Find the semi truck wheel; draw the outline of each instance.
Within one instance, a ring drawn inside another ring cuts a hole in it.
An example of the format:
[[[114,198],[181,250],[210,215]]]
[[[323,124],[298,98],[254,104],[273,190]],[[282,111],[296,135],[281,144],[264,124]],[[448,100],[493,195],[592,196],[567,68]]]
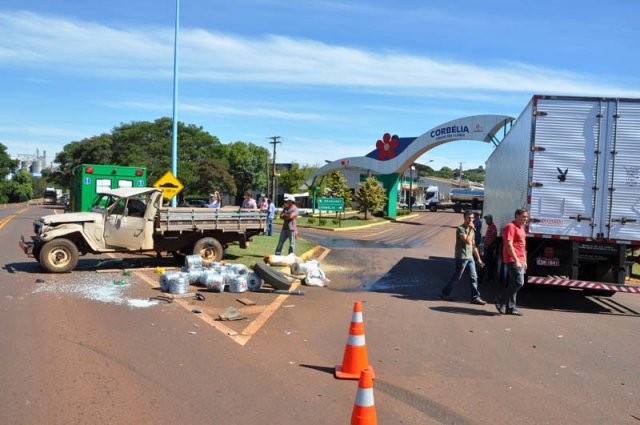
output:
[[[39,261],[42,267],[49,272],[54,273],[63,273],[72,271],[77,266],[79,255],[76,245],[68,239],[61,238],[46,242],[40,249],[39,256]]]
[[[210,237],[200,238],[194,245],[193,252],[194,255],[201,255],[203,265],[207,266],[214,262],[218,262],[222,260],[224,252],[222,245],[217,239]]]

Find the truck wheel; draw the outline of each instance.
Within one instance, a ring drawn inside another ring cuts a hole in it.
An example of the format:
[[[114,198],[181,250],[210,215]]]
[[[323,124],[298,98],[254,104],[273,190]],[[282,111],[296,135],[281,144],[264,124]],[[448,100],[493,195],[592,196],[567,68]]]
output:
[[[430,211],[433,212],[437,212],[437,205],[434,204],[430,206]]]
[[[267,284],[268,284],[275,289],[284,290],[289,290],[291,286],[291,283],[287,277],[277,270],[267,264],[258,262],[254,266],[254,272]]]
[[[72,271],[77,265],[79,256],[77,246],[68,239],[60,238],[46,242],[40,249],[39,256],[39,261],[43,268],[49,272],[54,273],[63,273]]]
[[[462,207],[459,205],[455,205],[453,208],[454,212],[457,213],[461,213],[462,211]]]
[[[222,260],[224,252],[222,245],[217,239],[210,237],[206,237],[201,239],[200,239],[194,244],[193,253],[195,255],[201,255],[203,265],[207,266],[214,262],[218,262]]]

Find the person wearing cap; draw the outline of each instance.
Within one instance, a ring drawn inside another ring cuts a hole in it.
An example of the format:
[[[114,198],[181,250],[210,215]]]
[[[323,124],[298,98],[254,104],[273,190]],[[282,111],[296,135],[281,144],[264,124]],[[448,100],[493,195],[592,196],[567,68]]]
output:
[[[478,305],[485,305],[486,303],[480,296],[478,288],[478,274],[477,276],[475,257],[479,266],[483,268],[483,262],[475,242],[475,228],[473,224],[474,216],[474,211],[468,210],[464,212],[464,222],[456,230],[455,257],[455,270],[450,279],[440,293],[440,298],[446,301],[453,301],[451,294],[455,284],[462,280],[465,270],[468,270],[471,284],[470,292],[471,298],[470,303]]]
[[[289,242],[289,254],[294,253],[295,248],[296,224],[296,219],[298,214],[298,210],[296,204],[295,197],[288,195],[285,198],[285,203],[279,218],[283,219],[283,224],[279,239],[275,252],[276,255],[281,255],[284,243],[288,238]]]
[[[484,238],[483,259],[485,266],[484,270],[482,272],[483,276],[480,280],[481,283],[489,282],[493,282],[495,278],[496,262],[497,232],[497,228],[490,213],[484,216],[486,224],[486,230]]]
[[[208,206],[210,208],[220,208],[221,206],[221,201],[220,197],[219,192],[215,191],[214,192],[210,194]]]

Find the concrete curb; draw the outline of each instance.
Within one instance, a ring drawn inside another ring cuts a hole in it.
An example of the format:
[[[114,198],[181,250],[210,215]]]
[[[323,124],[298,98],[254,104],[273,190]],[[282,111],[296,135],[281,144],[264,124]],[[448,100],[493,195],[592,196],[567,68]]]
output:
[[[303,228],[308,228],[320,230],[330,232],[339,232],[352,231],[364,228],[372,227],[405,220],[409,218],[417,217],[417,214],[410,214],[393,220],[386,220],[374,223],[357,226],[341,228],[328,228],[318,227],[312,226],[298,225],[298,227]]]

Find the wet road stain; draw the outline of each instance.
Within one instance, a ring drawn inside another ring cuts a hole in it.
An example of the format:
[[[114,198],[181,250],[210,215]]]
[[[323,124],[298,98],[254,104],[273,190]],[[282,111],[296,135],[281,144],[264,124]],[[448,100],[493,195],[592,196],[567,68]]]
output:
[[[319,243],[323,246],[330,248],[358,248],[381,249],[386,249],[401,248],[408,249],[418,247],[412,244],[401,244],[389,243],[378,241],[366,240],[344,239],[332,238],[323,240]]]

